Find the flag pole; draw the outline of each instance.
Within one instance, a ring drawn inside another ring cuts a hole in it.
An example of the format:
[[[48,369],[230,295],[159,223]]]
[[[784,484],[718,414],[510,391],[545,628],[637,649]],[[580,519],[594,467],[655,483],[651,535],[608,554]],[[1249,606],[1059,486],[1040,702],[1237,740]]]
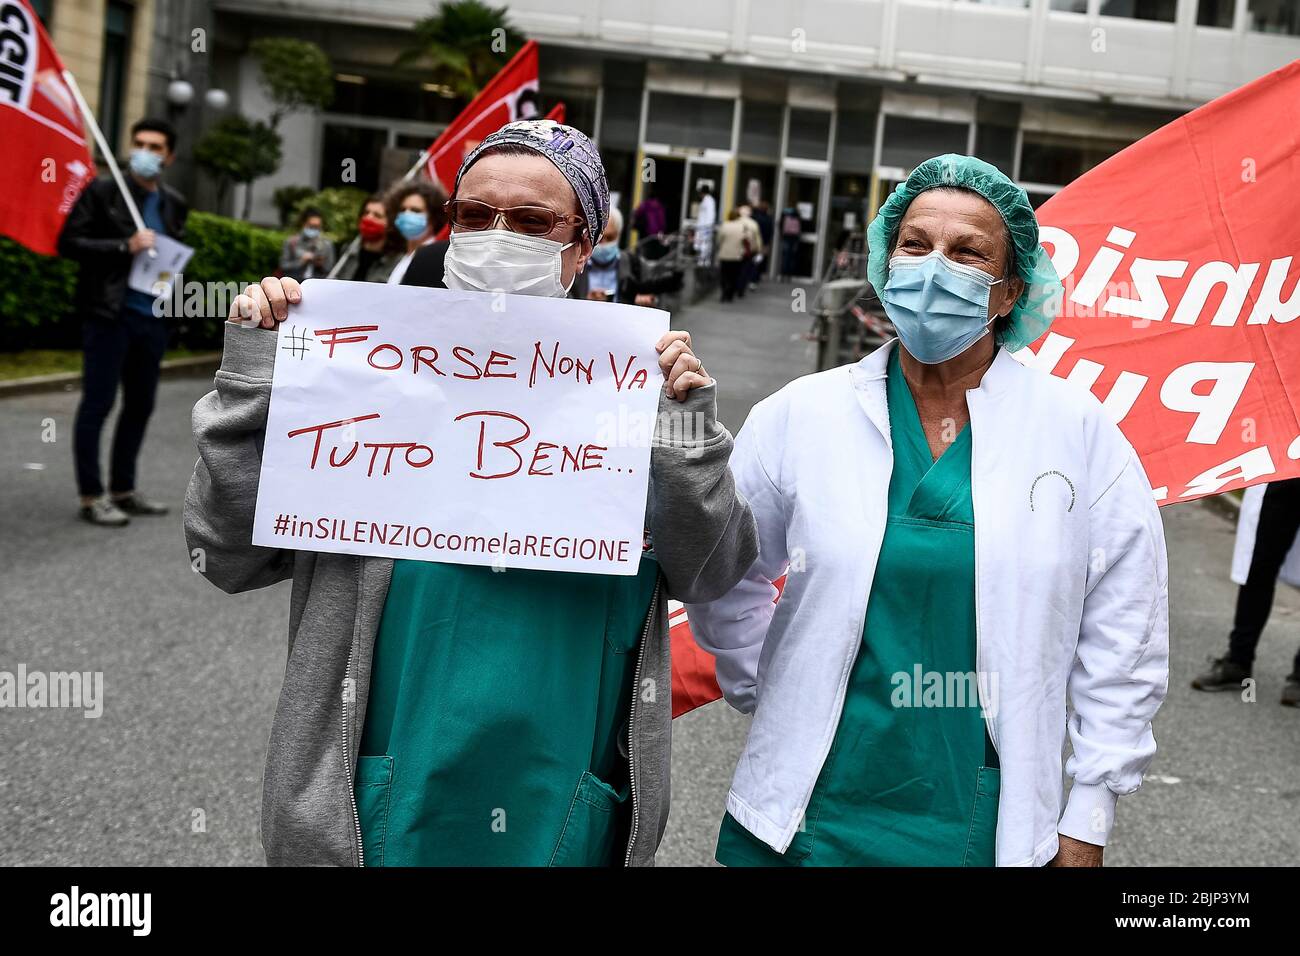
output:
[[[330,279],[335,278],[345,262],[355,254],[360,244],[360,235],[358,234],[350,243],[326,277]],[[421,150],[419,157],[413,166],[396,182],[401,183],[409,180],[426,164],[429,154],[429,149]]]
[[[94,116],[84,98],[72,73],[65,68],[62,72],[62,77],[68,86],[99,149],[105,160],[126,204],[137,231],[143,231],[146,227],[133,197],[128,189],[114,156]],[[151,259],[157,258],[156,249],[150,248],[146,251]]]

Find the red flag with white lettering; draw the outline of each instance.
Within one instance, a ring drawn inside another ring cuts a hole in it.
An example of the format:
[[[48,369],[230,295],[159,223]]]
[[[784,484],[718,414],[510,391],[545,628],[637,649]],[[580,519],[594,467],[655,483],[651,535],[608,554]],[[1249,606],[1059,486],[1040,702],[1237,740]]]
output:
[[[1170,123],[1083,175],[1039,209],[1042,239],[1067,287],[1061,315],[1033,348],[1032,364],[1091,388],[1137,450],[1160,504],[1171,504],[1250,485],[1300,475],[1300,322],[1300,263],[1300,107],[1299,60]]]
[[[529,40],[493,78],[435,141],[431,147],[426,169],[428,176],[450,193],[463,158],[488,135],[511,121],[538,118],[538,51],[536,41]]]
[[[41,254],[54,254],[62,224],[82,190],[95,172],[82,117],[62,77],[63,66],[39,20],[26,0],[0,5],[0,142],[5,156],[0,164],[0,233]]]

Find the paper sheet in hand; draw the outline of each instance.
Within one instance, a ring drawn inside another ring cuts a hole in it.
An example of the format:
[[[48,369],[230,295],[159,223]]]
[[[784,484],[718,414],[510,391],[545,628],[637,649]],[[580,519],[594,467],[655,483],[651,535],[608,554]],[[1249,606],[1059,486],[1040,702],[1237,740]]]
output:
[[[155,242],[156,257],[152,257],[144,250],[134,255],[128,279],[128,285],[130,289],[158,297],[164,297],[170,295],[176,276],[182,272],[194,252],[193,248],[162,234],[156,234]]]
[[[621,574],[636,573],[642,550],[651,440],[663,383],[654,346],[667,327],[667,312],[627,305],[329,280],[311,280],[303,284],[303,300],[280,327],[252,543],[272,547],[511,567]]]

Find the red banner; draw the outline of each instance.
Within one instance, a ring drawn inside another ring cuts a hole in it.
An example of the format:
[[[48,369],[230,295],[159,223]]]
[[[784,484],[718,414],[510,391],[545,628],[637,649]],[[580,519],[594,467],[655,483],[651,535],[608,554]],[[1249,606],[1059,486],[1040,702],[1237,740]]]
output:
[[[538,51],[536,41],[529,40],[492,79],[437,139],[430,148],[426,171],[433,181],[441,184],[449,195],[464,156],[489,134],[512,121],[539,118],[538,85]]]
[[[1162,506],[1250,485],[1300,475],[1300,327],[1291,324],[1300,314],[1300,175],[1300,65],[1298,61],[1175,120],[1087,173],[1041,206],[1042,239],[1067,287],[1061,315],[1035,346],[1032,364],[1092,389],[1137,450]]]
[[[86,183],[94,176],[95,171],[82,120],[74,100],[62,77],[63,66],[42,26],[26,0],[0,3],[0,138],[4,154],[0,167],[0,233],[41,254],[54,254],[61,226]]]

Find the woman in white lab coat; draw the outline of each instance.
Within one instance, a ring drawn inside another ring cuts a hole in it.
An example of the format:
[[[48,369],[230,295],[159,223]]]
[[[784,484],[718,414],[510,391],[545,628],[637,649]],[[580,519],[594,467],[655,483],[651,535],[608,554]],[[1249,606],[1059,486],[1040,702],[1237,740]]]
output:
[[[987,163],[951,154],[926,161],[891,196],[870,228],[870,276],[900,336],[854,365],[800,378],[755,407],[737,440],[731,468],[758,521],[761,555],[744,580],[717,602],[689,607],[694,634],[717,659],[717,676],[729,703],[754,717],[727,801],[716,857],[726,865],[1099,865],[1119,796],[1136,790],[1156,748],[1150,725],[1167,686],[1167,568],[1162,526],[1149,483],[1131,446],[1088,391],[1020,364],[1009,354],[1040,337],[1060,306],[1061,284],[1038,240],[1038,224],[1024,191]],[[1064,798],[1061,757],[1067,731],[1074,752],[1064,767],[1073,787]],[[773,581],[787,578],[779,603]]]

